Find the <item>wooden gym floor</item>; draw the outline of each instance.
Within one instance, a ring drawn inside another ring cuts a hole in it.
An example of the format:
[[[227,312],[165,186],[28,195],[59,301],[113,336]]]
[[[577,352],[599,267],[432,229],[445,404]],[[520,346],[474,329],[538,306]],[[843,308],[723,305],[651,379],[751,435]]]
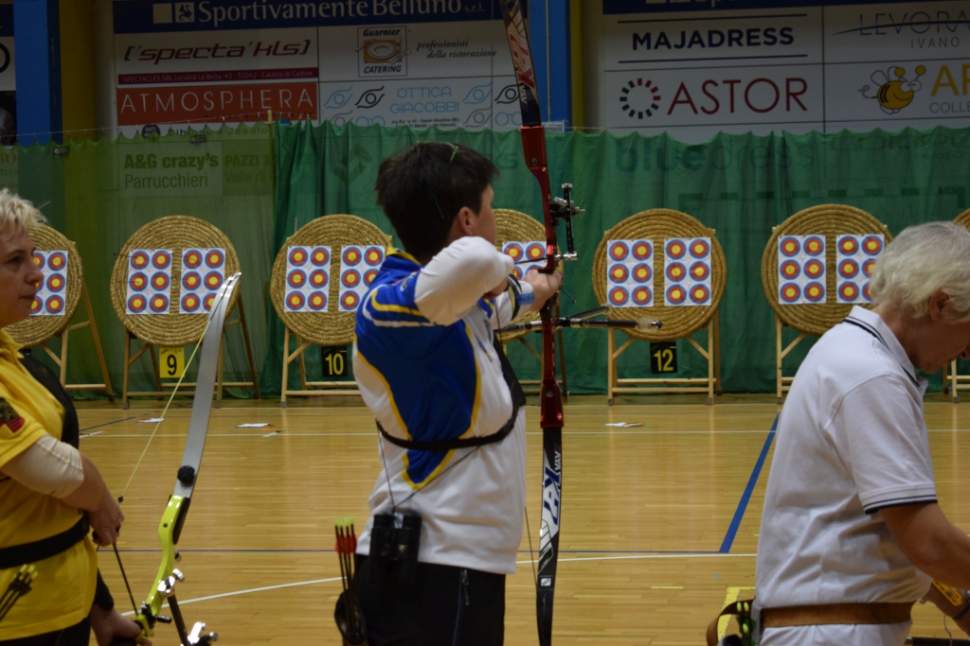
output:
[[[702,644],[704,628],[727,597],[752,586],[763,492],[771,455],[768,438],[778,407],[768,398],[723,398],[713,407],[683,397],[606,406],[604,397],[573,398],[565,410],[563,514],[554,619],[554,644],[603,645]],[[321,405],[319,400],[281,408],[270,402],[228,402],[213,411],[200,478],[181,540],[183,582],[179,595],[187,621],[205,620],[225,644],[340,644],[331,614],[339,586],[333,531],[335,517],[352,516],[360,528],[368,518],[366,502],[378,470],[377,436],[367,410],[351,399],[344,405]],[[119,545],[138,603],[145,595],[159,561],[156,527],[174,482],[187,431],[189,408],[170,409],[124,498],[126,519]],[[114,492],[121,493],[154,427],[140,421],[158,415],[160,405],[142,403],[127,411],[104,404],[81,404],[82,449],[95,460]],[[932,394],[926,408],[940,500],[950,519],[970,530],[970,502],[959,494],[970,467],[970,406],[944,402]],[[506,645],[536,645],[534,586],[528,540],[522,539],[519,571],[508,580]],[[537,428],[537,409],[529,406],[528,521],[537,532],[541,434]],[[916,606],[914,634],[946,636],[941,615],[929,607]],[[121,609],[130,606],[111,552],[101,552],[101,567]],[[158,625],[154,644],[177,643],[173,627]],[[239,423],[267,422],[266,429],[240,429]],[[639,424],[631,428],[606,427],[611,421]]]

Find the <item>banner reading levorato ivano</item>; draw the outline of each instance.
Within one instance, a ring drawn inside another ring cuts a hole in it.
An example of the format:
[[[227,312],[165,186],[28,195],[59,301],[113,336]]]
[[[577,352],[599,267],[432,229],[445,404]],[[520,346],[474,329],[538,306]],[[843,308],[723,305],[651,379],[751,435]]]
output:
[[[520,120],[512,66],[505,42],[500,10],[495,0],[216,0],[133,2],[114,1],[114,78],[117,126],[136,127],[148,124],[217,124],[283,119],[415,127],[516,128]]]

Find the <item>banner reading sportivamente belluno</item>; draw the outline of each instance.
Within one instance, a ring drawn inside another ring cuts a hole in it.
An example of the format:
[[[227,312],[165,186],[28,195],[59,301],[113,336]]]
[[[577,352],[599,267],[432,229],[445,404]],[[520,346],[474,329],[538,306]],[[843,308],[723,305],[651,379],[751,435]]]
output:
[[[251,29],[430,22],[494,20],[502,19],[500,11],[494,0],[182,0],[175,1],[137,2],[131,1],[115,3],[114,11],[115,33],[147,33],[165,31],[189,31]]]
[[[514,75],[497,0],[115,0],[112,77],[117,125],[132,132],[148,124],[169,128],[284,119],[343,124],[481,129],[515,129],[520,119]]]

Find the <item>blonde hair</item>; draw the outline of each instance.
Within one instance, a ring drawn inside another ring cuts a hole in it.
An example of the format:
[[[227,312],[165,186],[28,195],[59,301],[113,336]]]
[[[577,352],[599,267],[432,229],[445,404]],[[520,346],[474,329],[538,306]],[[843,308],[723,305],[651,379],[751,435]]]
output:
[[[898,308],[918,318],[927,314],[929,297],[939,289],[949,296],[952,308],[959,319],[970,319],[970,230],[953,222],[941,221],[907,227],[892,241],[876,262],[870,286],[874,306],[886,305]]]
[[[38,224],[42,224],[46,221],[44,217],[31,201],[25,199],[3,187],[0,191],[0,231],[5,231],[25,229]]]

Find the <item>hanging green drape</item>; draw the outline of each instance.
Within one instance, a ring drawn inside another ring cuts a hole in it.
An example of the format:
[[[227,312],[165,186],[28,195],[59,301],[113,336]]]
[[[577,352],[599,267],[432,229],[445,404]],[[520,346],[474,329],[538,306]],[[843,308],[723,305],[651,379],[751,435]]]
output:
[[[714,229],[725,250],[729,277],[720,310],[723,389],[731,392],[766,392],[774,389],[774,330],[772,313],[764,297],[760,276],[762,252],[774,226],[801,208],[828,202],[846,203],[867,210],[897,232],[909,224],[935,219],[952,219],[970,204],[966,198],[970,185],[970,129],[920,131],[758,136],[721,135],[704,144],[686,145],[666,136],[615,135],[610,133],[550,135],[548,149],[552,185],[572,181],[575,201],[588,211],[575,222],[580,260],[567,266],[562,308],[566,313],[596,306],[591,282],[593,253],[605,230],[630,215],[649,208],[664,207],[686,211]],[[350,127],[341,130],[325,125],[317,127],[285,127],[278,130],[276,243],[313,216],[349,211],[392,231],[374,203],[373,186],[379,161],[419,140],[440,140],[466,144],[491,158],[502,172],[495,184],[495,206],[520,210],[539,217],[540,200],[536,183],[524,165],[518,132],[484,133]],[[566,336],[569,386],[575,392],[603,392],[606,384],[606,338],[603,330],[568,330]],[[648,347],[641,343],[620,360],[621,376],[646,376],[649,369]],[[703,376],[705,368],[699,356],[681,343],[680,375]],[[537,364],[524,352],[513,356],[518,371],[528,378],[537,375]],[[808,345],[785,365],[792,371]]]
[[[77,242],[114,382],[120,384],[124,331],[109,303],[109,278],[117,252],[138,226],[164,215],[182,213],[206,219],[224,231],[238,250],[244,275],[242,292],[265,392],[279,392],[282,327],[267,297],[272,259],[287,236],[311,219],[330,213],[353,213],[393,232],[374,200],[373,188],[380,160],[420,140],[460,142],[489,156],[502,172],[495,184],[495,207],[513,208],[538,216],[540,204],[536,182],[524,166],[518,132],[422,131],[322,124],[264,126],[162,136],[156,140],[128,139],[0,150],[0,182],[43,206],[52,224]],[[771,392],[774,387],[774,327],[760,281],[761,255],[772,227],[799,209],[826,202],[846,203],[869,211],[896,233],[910,223],[952,218],[970,206],[970,129],[938,129],[922,131],[756,136],[721,135],[704,144],[686,145],[666,136],[569,133],[549,135],[550,173],[554,187],[567,180],[575,184],[574,197],[587,213],[575,222],[580,261],[568,265],[562,307],[565,314],[596,306],[591,280],[593,253],[605,230],[630,214],[658,206],[684,210],[714,229],[725,251],[729,276],[720,311],[723,388],[730,392]],[[570,391],[603,393],[606,382],[606,339],[603,330],[569,330],[565,333]],[[71,356],[71,381],[98,380],[98,367],[82,330]],[[646,375],[649,369],[648,345],[639,344],[621,359],[621,376]],[[702,360],[681,342],[679,376],[703,376]],[[237,331],[229,336],[229,378],[242,378],[244,361]],[[524,378],[536,377],[539,368],[531,355],[513,346],[513,362]],[[149,385],[148,361],[134,370],[135,388]],[[803,353],[792,357],[787,370],[793,370]],[[320,362],[311,354],[311,370]]]

